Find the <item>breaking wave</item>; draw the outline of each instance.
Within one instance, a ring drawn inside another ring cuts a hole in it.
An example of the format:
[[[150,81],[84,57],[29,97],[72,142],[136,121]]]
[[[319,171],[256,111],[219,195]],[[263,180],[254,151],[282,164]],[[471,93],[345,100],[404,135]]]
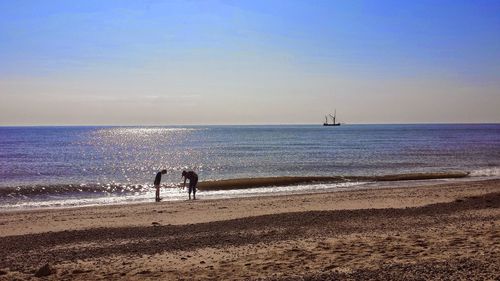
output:
[[[201,182],[197,185],[200,191],[230,190],[245,189],[276,186],[274,187],[300,185],[310,185],[322,183],[372,182],[398,181],[421,180],[450,179],[463,178],[470,175],[466,172],[448,172],[444,173],[420,173],[374,176],[314,176],[280,177],[244,178],[217,180]],[[0,188],[0,198],[6,198],[38,196],[57,196],[91,194],[99,195],[114,194],[112,195],[139,193],[145,193],[152,190],[152,185],[144,184],[127,185],[121,184],[81,184],[77,185],[73,184],[65,185],[43,185],[8,187],[4,187]],[[491,171],[483,171],[481,175],[498,175],[499,169]],[[179,185],[171,184],[166,184],[161,188],[175,188]],[[479,173],[470,173],[475,176]]]
[[[475,170],[470,173],[470,176],[477,177],[495,177],[500,176],[500,167],[493,167],[491,168],[486,168]]]
[[[312,177],[278,177],[256,178],[245,178],[211,181],[201,182],[198,187],[201,190],[226,190],[273,186],[282,186],[325,183],[354,182],[368,182],[391,181],[420,180],[445,179],[460,178],[466,177],[470,174],[466,172],[450,172],[446,173],[421,173],[403,174],[376,176],[344,176],[324,177],[320,176]]]
[[[134,185],[112,184],[78,184],[80,185],[70,184],[66,185],[62,184],[58,184],[54,185],[37,185],[29,186],[7,187],[0,187],[0,197],[35,196],[52,196],[74,194],[83,194],[85,193],[90,194],[117,194],[140,193],[151,190],[152,185],[144,185],[138,184]]]

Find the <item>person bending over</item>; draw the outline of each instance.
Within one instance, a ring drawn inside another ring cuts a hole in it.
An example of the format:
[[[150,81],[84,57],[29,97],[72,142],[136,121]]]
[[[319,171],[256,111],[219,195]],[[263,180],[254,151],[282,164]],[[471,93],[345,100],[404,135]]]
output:
[[[198,180],[198,176],[195,172],[191,171],[183,171],[182,173],[182,177],[184,177],[184,188],[186,185],[186,180],[189,179],[189,186],[188,190],[189,194],[189,200],[191,200],[191,192],[193,192],[193,200],[196,200],[196,195],[195,197],[196,191],[196,187]]]
[[[154,186],[156,190],[156,196],[155,201],[158,202],[161,200],[160,195],[160,185],[162,174],[166,174],[168,172],[165,169],[157,173],[154,182]]]

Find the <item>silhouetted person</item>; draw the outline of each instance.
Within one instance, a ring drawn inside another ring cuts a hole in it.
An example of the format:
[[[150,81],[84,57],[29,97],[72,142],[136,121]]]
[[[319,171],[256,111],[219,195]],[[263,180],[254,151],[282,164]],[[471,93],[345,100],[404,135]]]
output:
[[[158,202],[161,200],[160,195],[160,186],[161,178],[162,174],[166,174],[168,172],[165,170],[159,171],[156,175],[154,182],[154,186],[156,189],[156,196],[155,201]]]
[[[193,200],[197,199],[196,198],[195,193],[196,195],[196,187],[198,180],[198,176],[195,172],[191,171],[185,172],[187,171],[183,171],[182,173],[182,177],[184,177],[184,188],[186,185],[186,180],[189,179],[189,186],[188,190],[189,194],[189,201],[191,198],[191,192],[193,192]]]

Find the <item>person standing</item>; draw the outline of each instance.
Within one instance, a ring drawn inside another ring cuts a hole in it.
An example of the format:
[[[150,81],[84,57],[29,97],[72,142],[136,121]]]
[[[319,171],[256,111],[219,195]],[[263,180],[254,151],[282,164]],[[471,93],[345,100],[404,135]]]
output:
[[[168,172],[164,169],[157,173],[154,182],[154,186],[156,190],[156,196],[155,201],[158,202],[161,200],[160,195],[160,185],[162,174],[166,174]]]
[[[193,171],[183,171],[182,173],[182,177],[184,177],[184,188],[186,185],[186,180],[189,179],[189,186],[188,190],[189,194],[189,200],[191,200],[191,192],[193,192],[193,200],[196,200],[196,195],[195,197],[196,191],[196,187],[198,180],[198,175]]]

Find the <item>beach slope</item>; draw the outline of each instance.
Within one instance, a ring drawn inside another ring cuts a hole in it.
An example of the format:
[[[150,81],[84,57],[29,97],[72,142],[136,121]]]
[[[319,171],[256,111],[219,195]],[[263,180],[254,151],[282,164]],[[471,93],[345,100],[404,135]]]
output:
[[[244,280],[253,279],[276,280],[360,280],[368,279],[387,280],[494,280],[500,277],[500,180],[449,183],[426,186],[408,186],[317,194],[168,203],[168,202],[119,206],[8,212],[0,214],[0,280],[29,279],[45,275],[50,280],[158,280]]]

